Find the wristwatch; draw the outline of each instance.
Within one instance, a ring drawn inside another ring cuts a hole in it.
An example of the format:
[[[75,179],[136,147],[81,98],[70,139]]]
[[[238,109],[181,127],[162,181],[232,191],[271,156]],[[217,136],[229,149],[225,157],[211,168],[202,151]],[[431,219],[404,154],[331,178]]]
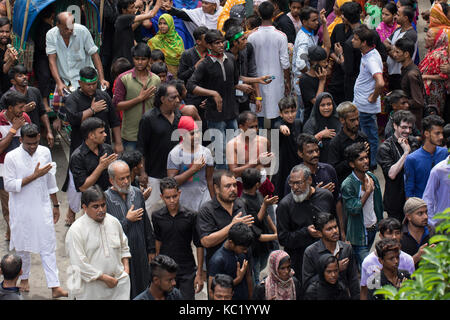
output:
[[[56,203],[58,204],[53,204],[54,209],[55,208],[59,208],[60,204],[60,202]]]

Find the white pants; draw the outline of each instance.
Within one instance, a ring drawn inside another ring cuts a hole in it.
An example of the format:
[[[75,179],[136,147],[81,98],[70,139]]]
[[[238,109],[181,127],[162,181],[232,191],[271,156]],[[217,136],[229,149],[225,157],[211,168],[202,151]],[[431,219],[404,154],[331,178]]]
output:
[[[40,255],[47,282],[48,288],[60,287],[59,276],[56,261],[56,256],[55,252],[49,253],[45,252],[41,252]],[[26,251],[16,251],[16,254],[21,257],[22,261],[22,275],[20,276],[20,280],[28,280],[30,272],[31,262],[31,253]]]
[[[161,195],[160,188],[160,179],[149,177],[148,179],[148,183],[147,187],[151,187],[152,189],[150,197],[145,201],[145,204],[146,210],[150,220],[151,220],[151,213],[160,209],[164,206],[164,204],[160,196]]]
[[[69,205],[69,207],[73,212],[78,213],[81,209],[81,195],[82,193],[77,191],[74,184],[73,176],[70,170],[69,171],[69,183],[67,191],[67,197]]]

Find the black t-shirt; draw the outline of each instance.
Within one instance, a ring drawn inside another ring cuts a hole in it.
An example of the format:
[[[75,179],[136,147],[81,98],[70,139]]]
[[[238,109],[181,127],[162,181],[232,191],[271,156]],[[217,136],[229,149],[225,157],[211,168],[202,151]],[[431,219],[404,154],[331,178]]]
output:
[[[5,93],[11,86],[11,84],[8,75],[3,72],[4,58],[5,53],[6,51],[6,47],[5,50],[4,50],[0,48],[0,90],[1,94]]]
[[[124,57],[128,59],[132,64],[131,49],[134,45],[134,32],[132,28],[133,23],[136,15],[129,15],[125,14],[118,17],[115,23],[115,29],[113,51],[113,61],[120,57]]]
[[[299,84],[303,101],[305,108],[305,113],[303,123],[306,123],[313,107],[313,103],[310,101],[316,97],[317,90],[319,86],[319,79],[311,76],[304,72],[300,77]]]

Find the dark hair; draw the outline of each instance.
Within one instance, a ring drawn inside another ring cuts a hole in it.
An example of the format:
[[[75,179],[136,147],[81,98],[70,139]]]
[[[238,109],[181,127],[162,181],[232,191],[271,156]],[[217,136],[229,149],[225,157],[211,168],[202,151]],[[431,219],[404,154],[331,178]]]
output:
[[[16,65],[11,68],[10,69],[7,74],[9,79],[12,80],[18,74],[27,74],[27,70],[26,69],[23,65],[19,64],[17,65]]]
[[[46,6],[43,10],[39,12],[39,18],[42,20],[49,18],[54,14],[55,14],[55,3],[53,3],[51,4]]]
[[[79,76],[88,79],[93,79],[98,76],[96,69],[92,68],[94,67],[87,66],[80,69],[79,74]]]
[[[282,10],[282,8],[284,4],[285,1],[283,0],[269,0],[272,4],[277,5],[280,10]]]
[[[151,65],[151,72],[157,75],[161,73],[167,73],[168,71],[168,70],[167,66],[165,62],[156,62]]]
[[[412,7],[408,6],[404,6],[399,9],[398,14],[401,8],[402,12],[403,10],[403,15],[405,15],[407,17],[409,22],[412,23],[415,15],[415,13]]]
[[[318,145],[319,143],[319,141],[312,135],[307,133],[303,133],[299,135],[296,140],[297,146],[297,150],[301,152],[303,152],[303,145],[306,144],[314,144]]]
[[[228,240],[232,241],[234,245],[239,246],[248,247],[252,244],[253,240],[253,233],[249,226],[241,222],[235,224],[229,229],[228,236]]]
[[[165,62],[165,56],[163,52],[159,49],[155,49],[151,51],[151,59],[154,61],[159,60],[163,60],[161,61]]]
[[[4,255],[0,263],[0,268],[5,280],[14,280],[19,274],[22,268],[22,261],[21,257],[16,254],[9,253],[5,255]]]
[[[160,180],[160,191],[162,195],[166,189],[174,189],[178,190],[178,185],[174,177],[165,177]]]
[[[261,179],[261,175],[260,170],[259,170],[255,168],[245,168],[241,175],[243,185],[243,189],[246,190],[253,188]]]
[[[289,0],[289,4],[291,4],[295,2],[299,3],[303,6],[304,6],[305,0]]]
[[[257,14],[253,14],[246,19],[246,23],[247,23],[249,28],[252,30],[260,26],[261,24],[261,19]]]
[[[362,9],[360,4],[355,2],[345,2],[340,8],[341,14],[347,19],[350,24],[354,24],[359,22]]]
[[[117,4],[117,8],[119,12],[119,15],[122,14],[122,10],[126,10],[130,4],[134,3],[136,1],[134,0],[119,0]]]
[[[174,86],[175,86],[180,96],[180,98],[183,94],[183,92],[186,88],[184,81],[179,79],[172,79],[172,80],[167,83]]]
[[[230,43],[230,47],[231,49],[234,45],[234,42],[238,40],[231,41],[232,38],[237,34],[244,31],[242,27],[239,25],[231,25],[227,31],[226,30],[225,39]]]
[[[397,125],[398,126],[400,126],[401,122],[405,122],[413,124],[415,123],[416,119],[415,115],[411,112],[407,110],[397,110],[393,115],[393,123]]]
[[[366,148],[363,142],[356,142],[346,147],[344,151],[345,157],[348,162],[354,162],[360,155],[362,153],[366,151]]]
[[[226,34],[231,27],[241,26],[241,22],[238,18],[234,18],[232,17],[228,19],[224,22],[222,29]],[[226,36],[225,34],[225,38],[227,38]]]
[[[416,9],[416,1],[412,0],[398,0],[399,3],[400,1],[401,7],[407,6],[408,7],[409,7],[414,10]]]
[[[383,7],[387,10],[393,15],[395,15],[397,12],[397,8],[396,4],[392,2],[389,2]]]
[[[103,120],[99,118],[95,117],[90,117],[81,123],[80,129],[83,140],[87,139],[90,133],[100,128],[105,128],[105,124]]]
[[[280,112],[288,109],[297,109],[297,104],[296,99],[292,96],[287,96],[280,99],[280,101],[278,103],[279,110]]]
[[[380,221],[378,227],[380,234],[385,235],[383,234],[387,231],[401,230],[402,228],[400,221],[395,218],[391,217],[387,218]]]
[[[167,94],[168,87],[172,86],[173,87],[175,86],[167,83],[161,83],[155,94],[154,103],[154,107],[160,108],[160,107],[162,104],[161,98],[166,96]]]
[[[211,284],[211,290],[214,292],[216,286],[218,285],[224,288],[229,288],[233,289],[233,278],[230,276],[226,274],[216,274],[213,278]]]
[[[193,32],[193,33],[194,40],[200,40],[202,35],[205,35],[209,30],[208,28],[204,26],[199,26],[201,27],[197,27]]]
[[[336,220],[336,218],[333,214],[325,212],[320,212],[314,216],[313,217],[313,222],[314,228],[318,231],[322,231],[325,225],[331,221]]]
[[[299,18],[303,25],[303,21],[305,21],[310,19],[311,14],[316,13],[314,14],[319,14],[319,11],[315,8],[308,6],[306,6],[302,8],[299,15]]]
[[[445,125],[443,131],[444,138],[444,142],[448,149],[449,147],[450,149],[450,123],[449,123]]]
[[[325,271],[328,266],[329,265],[333,263],[338,263],[338,258],[336,256],[329,254],[328,258],[325,259],[323,267],[323,272],[325,272]],[[339,263],[338,265],[338,271],[339,269]]]
[[[407,94],[402,90],[398,89],[392,91],[385,96],[385,100],[384,100],[386,108],[386,113],[387,111],[388,115],[393,108],[392,105],[396,103],[401,99],[404,98],[408,98]]]
[[[219,40],[224,40],[224,36],[222,34],[219,30],[214,29],[212,30],[208,30],[208,31],[205,35],[205,42],[209,44],[211,44]]]
[[[83,204],[87,207],[88,207],[90,203],[95,202],[102,200],[106,200],[104,192],[100,187],[100,186],[96,184],[96,185],[90,187],[83,192],[82,191],[81,200],[81,205],[83,205]]]
[[[415,43],[411,40],[405,37],[401,37],[403,38],[398,39],[395,44],[395,47],[399,49],[403,52],[408,52],[411,59],[412,59],[413,56],[415,51]]]
[[[111,70],[111,78],[115,80],[119,75],[131,69],[132,69],[133,66],[128,59],[123,57],[119,57],[112,63]]]
[[[356,34],[362,43],[363,42],[365,41],[367,46],[371,47],[374,45],[375,39],[375,35],[373,30],[369,29],[366,25],[362,24],[361,24],[354,30],[354,34]]]
[[[291,260],[290,256],[288,255],[284,257],[280,260],[280,261],[277,267],[277,269],[279,269],[281,265],[282,265],[287,262],[290,262]]]
[[[146,44],[142,42],[140,42],[135,45],[135,46],[131,48],[131,56],[134,57],[140,57],[149,58],[150,60],[151,55],[151,51],[150,47]]]
[[[136,167],[141,163],[143,157],[142,153],[138,150],[125,150],[119,157],[118,159],[123,161],[126,162],[130,169],[130,171],[134,169]]]
[[[22,103],[27,103],[27,100],[26,96],[19,92],[14,90],[9,90],[3,95],[4,99],[4,106],[7,110],[10,107],[14,107],[19,104]]]
[[[174,259],[166,255],[161,254],[157,256],[150,262],[150,282],[152,282],[154,277],[156,277],[160,278],[162,274],[162,271],[165,271],[169,273],[176,273],[178,268],[178,266]]]
[[[441,6],[445,16],[447,16],[448,11],[448,7],[449,7],[447,3],[443,2],[439,4],[441,5]]]
[[[39,127],[36,124],[32,123],[27,123],[21,128],[21,132],[20,133],[22,138],[27,137],[33,138],[37,137],[40,133]]]
[[[246,110],[248,111],[244,111],[239,114],[237,120],[238,126],[245,125],[245,124],[247,121],[257,119],[257,116],[255,112],[250,111]]]
[[[215,185],[218,187],[222,186],[221,185],[221,182],[222,176],[230,177],[234,177],[234,174],[230,171],[222,169],[218,169],[220,170],[214,170],[213,177],[213,185]]]
[[[10,25],[11,28],[11,23],[9,19],[6,17],[0,17],[0,27],[2,27],[6,25]]]
[[[258,11],[261,19],[264,20],[271,20],[275,9],[272,3],[268,1],[263,1],[258,7]]]
[[[384,257],[389,251],[400,252],[400,244],[401,243],[396,240],[389,238],[385,238],[378,241],[375,245],[376,253],[379,258],[383,259]]]
[[[430,131],[432,128],[432,126],[436,126],[443,127],[445,124],[444,120],[439,116],[437,115],[432,115],[425,117],[422,121],[422,125],[423,131]]]

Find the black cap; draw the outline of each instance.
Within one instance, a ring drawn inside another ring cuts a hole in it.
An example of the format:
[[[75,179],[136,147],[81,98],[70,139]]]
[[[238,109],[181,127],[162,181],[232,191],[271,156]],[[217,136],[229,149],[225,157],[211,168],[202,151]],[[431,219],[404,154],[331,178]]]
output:
[[[239,4],[233,6],[230,11],[230,18],[234,18],[238,19],[241,24],[246,17],[246,12],[245,7],[243,4]]]
[[[321,61],[327,59],[327,53],[325,49],[319,46],[313,46],[308,48],[308,54],[303,54],[300,56],[303,60],[310,61]]]

